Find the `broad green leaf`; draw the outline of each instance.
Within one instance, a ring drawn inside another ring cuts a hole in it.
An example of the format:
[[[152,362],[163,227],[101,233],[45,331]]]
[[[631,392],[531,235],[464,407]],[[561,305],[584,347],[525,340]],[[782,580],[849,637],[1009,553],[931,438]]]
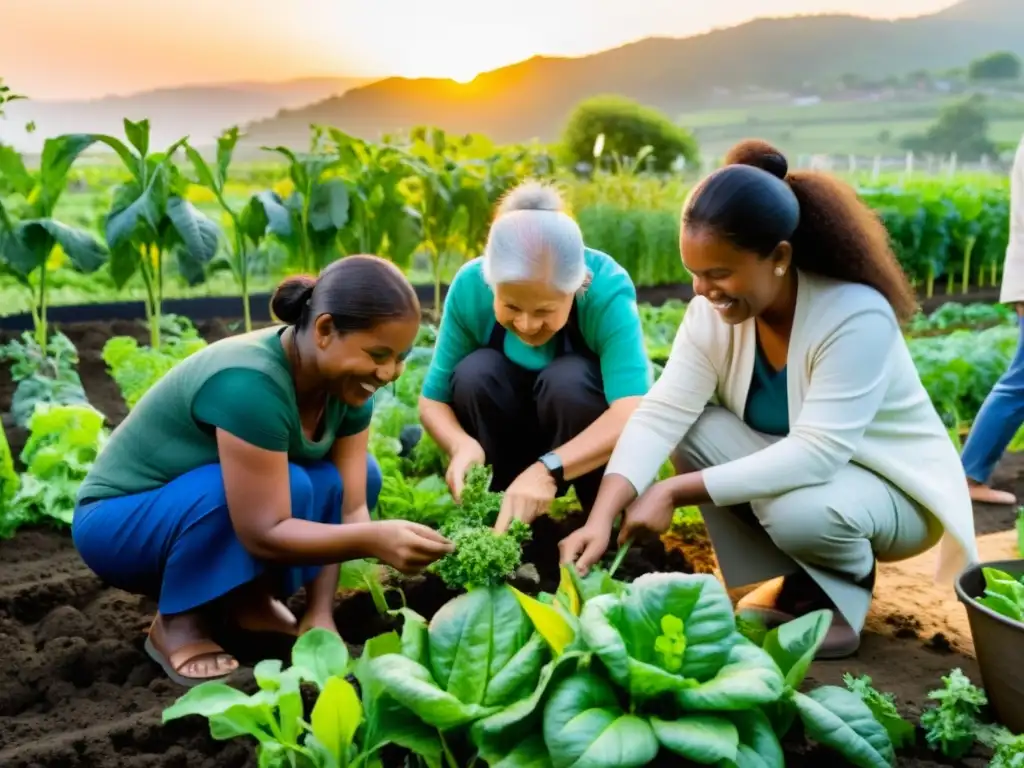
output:
[[[135,122],[125,118],[123,124],[125,134],[130,143],[138,150],[139,154],[143,156],[147,155],[149,150],[150,128],[149,120],[145,119]]]
[[[269,233],[283,239],[291,237],[294,231],[292,216],[285,204],[274,191],[264,191],[252,196],[249,205],[257,205],[262,209],[267,222],[260,230],[258,225],[260,220],[254,213],[246,226],[246,233],[255,243],[269,232]]]
[[[536,689],[527,697],[519,700],[498,712],[475,722],[472,726],[470,736],[484,760],[493,765],[505,759],[533,734],[539,733],[542,727],[544,704],[551,689],[575,672],[583,654],[576,651],[571,651],[550,662],[543,668]]]
[[[543,643],[529,642],[535,633],[534,627],[513,594],[501,586],[471,590],[446,603],[433,617],[429,626],[429,658],[432,675],[439,686],[462,702],[486,707],[507,705],[533,690],[548,655]]]
[[[650,726],[661,745],[672,752],[688,760],[707,765],[713,765],[725,760],[734,761],[737,755],[739,738],[736,726],[728,719],[711,715],[686,715],[676,720],[666,720],[656,717],[650,717]]]
[[[339,677],[331,677],[326,683],[319,695],[311,713],[312,732],[319,742],[329,750],[331,754],[339,758],[345,755],[353,741],[357,730],[362,721],[363,715],[362,707],[354,687],[347,681]]]
[[[553,768],[633,768],[645,765],[655,758],[659,750],[659,743],[648,721],[640,717],[626,713],[621,709],[616,692],[607,681],[590,672],[582,672],[568,678],[554,687],[544,709],[543,722],[544,739],[549,751]]]
[[[402,608],[398,612],[403,619],[401,639],[401,653],[406,657],[424,666],[429,668],[429,641],[428,624],[424,618],[410,609]]]
[[[218,180],[221,189],[226,182],[228,171],[234,150],[241,136],[240,131],[238,126],[233,126],[226,130],[218,137],[217,146],[217,158]]]
[[[280,659],[267,659],[259,662],[253,667],[253,675],[259,687],[264,690],[276,691],[281,688],[282,663]]]
[[[757,709],[752,709],[747,711],[729,713],[729,716],[737,726],[739,737],[739,744],[736,758],[733,762],[726,761],[721,768],[785,768],[785,760],[782,748],[769,720],[763,712]]]
[[[523,593],[511,585],[505,585],[512,592],[531,621],[535,629],[547,643],[556,657],[561,655],[573,642],[576,638],[576,632],[567,619],[553,606],[547,605]]]
[[[45,263],[47,257],[55,244],[60,245],[68,259],[77,270],[85,274],[89,274],[96,271],[107,261],[109,254],[106,248],[88,232],[65,225],[53,219],[38,219],[21,222],[15,229],[15,237],[22,240],[31,252],[41,257],[41,263]]]
[[[774,660],[785,677],[786,684],[794,690],[798,689],[831,625],[833,614],[831,610],[818,610],[792,620],[769,631],[765,637],[762,647]]]
[[[129,242],[125,242],[110,251],[110,265],[109,270],[115,286],[119,291],[131,278],[139,267],[141,257],[137,248]]]
[[[776,701],[782,695],[785,685],[782,675],[775,663],[766,652],[752,643],[742,641],[733,646],[726,663],[715,677],[694,687],[682,689],[676,692],[676,701],[685,709],[711,711],[731,711],[744,710]]]
[[[35,185],[35,180],[25,167],[21,155],[9,146],[0,144],[0,175],[15,193],[27,197],[32,191]]]
[[[894,764],[894,751],[888,734],[859,696],[845,689],[834,686],[822,686],[808,695],[795,692],[793,700],[809,738],[838,752],[851,763],[862,768],[886,768]]]
[[[725,589],[715,577],[707,574],[654,573],[639,577],[621,594],[602,594],[585,602],[580,619],[583,637],[587,645],[601,658],[613,680],[628,691],[635,700],[644,700],[690,688],[713,677],[725,663],[732,647],[738,640],[732,606]],[[661,667],[656,648],[656,638],[662,634],[662,618],[666,615],[674,616],[684,623],[685,647],[681,670],[670,673]]]
[[[334,232],[343,228],[349,220],[349,199],[348,190],[344,181],[340,179],[333,179],[315,185],[310,197],[309,216],[309,225],[314,231],[325,232]]]
[[[186,154],[190,161],[196,174],[198,180],[201,185],[215,191],[220,189],[218,184],[204,158],[190,145],[185,145]]]
[[[217,253],[220,235],[220,229],[216,224],[182,197],[172,196],[167,200],[166,213],[177,233],[180,237],[190,257],[195,261],[204,265],[209,263]]]
[[[365,646],[363,654],[356,663],[354,671],[361,688],[365,725],[362,737],[363,749],[368,753],[376,752],[389,744],[395,744],[410,750],[425,759],[429,766],[439,766],[443,750],[437,730],[421,720],[409,709],[400,704],[386,692],[385,684],[374,674],[374,660],[398,651],[401,640],[392,632],[370,639]]]
[[[154,174],[144,190],[140,192],[135,184],[129,184],[122,188],[128,194],[122,193],[120,201],[115,198],[115,206],[107,217],[105,225],[105,235],[109,248],[114,251],[129,243],[142,226],[148,227],[147,235],[151,237],[156,234],[161,216],[161,211],[156,196],[160,191],[161,174]]]
[[[50,217],[61,195],[66,187],[67,176],[75,160],[97,140],[94,136],[85,134],[66,134],[45,140],[40,164],[39,179],[40,208],[37,212],[40,218]]]
[[[348,672],[350,657],[345,644],[337,634],[327,629],[316,627],[301,635],[295,643],[292,650],[292,666],[299,669],[302,679],[315,683],[321,691],[331,677],[344,677]]]
[[[411,711],[422,721],[443,731],[461,726],[497,711],[499,707],[462,702],[452,694],[444,690],[435,682],[427,668],[403,656],[384,655],[370,661],[371,676],[380,682],[381,690],[398,703]]]
[[[552,763],[543,736],[540,732],[534,732],[527,735],[510,750],[498,758],[487,760],[488,768],[552,768]]]
[[[197,715],[208,718],[212,716],[224,713],[231,707],[240,705],[248,707],[251,698],[243,692],[218,681],[210,681],[201,683],[188,691],[162,712],[162,721],[166,723],[172,720],[191,715]]]

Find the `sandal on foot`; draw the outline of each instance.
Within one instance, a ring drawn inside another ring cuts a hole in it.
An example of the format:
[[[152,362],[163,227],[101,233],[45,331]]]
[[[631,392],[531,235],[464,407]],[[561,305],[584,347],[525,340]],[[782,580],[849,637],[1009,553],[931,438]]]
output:
[[[171,680],[180,685],[190,688],[205,682],[214,681],[222,681],[231,675],[237,668],[232,669],[220,675],[213,675],[206,677],[191,677],[184,675],[181,671],[193,662],[209,657],[229,656],[222,647],[208,639],[187,644],[166,655],[159,650],[154,644],[151,636],[147,636],[144,645],[147,655],[160,666]]]

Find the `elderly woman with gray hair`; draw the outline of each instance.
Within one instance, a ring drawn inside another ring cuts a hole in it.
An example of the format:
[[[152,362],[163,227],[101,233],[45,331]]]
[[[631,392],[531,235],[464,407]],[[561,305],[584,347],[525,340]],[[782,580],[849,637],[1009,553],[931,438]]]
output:
[[[529,523],[547,512],[553,500],[573,485],[583,509],[589,511],[595,499],[605,465],[627,420],[651,385],[651,367],[646,355],[634,286],[627,272],[608,255],[586,247],[580,230],[555,187],[528,181],[512,190],[500,203],[483,256],[465,264],[454,278],[447,294],[434,356],[420,399],[420,416],[425,429],[451,458],[446,479],[454,497],[459,500],[468,469],[476,463],[493,466],[492,489],[506,492],[496,528],[502,531],[514,518]]]

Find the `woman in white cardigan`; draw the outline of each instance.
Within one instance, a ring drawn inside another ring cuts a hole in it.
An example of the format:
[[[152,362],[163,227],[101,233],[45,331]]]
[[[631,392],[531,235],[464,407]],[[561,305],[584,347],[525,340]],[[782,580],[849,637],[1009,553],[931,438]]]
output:
[[[724,166],[702,181],[691,193],[682,214],[681,252],[695,290],[662,375],[634,413],[618,441],[587,523],[560,543],[562,559],[584,573],[605,554],[616,517],[626,509],[618,540],[667,531],[675,508],[700,504],[725,582],[731,588],[766,582],[739,601],[738,612],[757,615],[769,628],[818,608],[832,608],[834,619],[818,658],[840,658],[856,653],[874,585],[875,562],[913,557],[941,542],[937,577],[948,582],[969,562],[977,561],[971,503],[960,459],[918,376],[898,325],[916,309],[916,298],[891,250],[885,228],[848,185],[820,173],[788,173],[785,157],[766,143],[749,141],[734,147]],[[659,469],[671,457],[677,476],[654,484]]]

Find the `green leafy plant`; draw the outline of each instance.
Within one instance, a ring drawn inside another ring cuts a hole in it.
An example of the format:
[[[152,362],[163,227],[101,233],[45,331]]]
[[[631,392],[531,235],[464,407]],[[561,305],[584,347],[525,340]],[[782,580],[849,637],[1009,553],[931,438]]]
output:
[[[141,398],[153,385],[182,360],[208,345],[192,327],[183,334],[169,337],[158,347],[141,347],[134,338],[126,336],[114,336],[105,343],[101,354],[129,409],[133,409]]]
[[[915,726],[898,713],[894,694],[878,692],[872,685],[872,679],[866,675],[855,677],[848,673],[844,673],[843,680],[848,690],[858,695],[867,705],[875,717],[886,729],[895,749],[901,749],[912,745],[915,740]]]
[[[497,533],[493,528],[501,508],[502,494],[488,490],[493,475],[487,467],[473,466],[467,474],[461,505],[441,524],[440,532],[454,543],[455,550],[431,565],[428,570],[437,574],[451,589],[469,589],[498,585],[514,573],[521,563],[523,545],[532,535],[531,528],[520,520],[513,520],[505,533]]]
[[[10,537],[19,526],[41,522],[65,526],[71,524],[79,485],[91,468],[107,437],[103,415],[89,405],[55,405],[43,403],[35,409],[29,421],[29,437],[21,454],[26,470],[20,477],[20,486],[0,521],[0,538]]]
[[[938,703],[925,711],[921,717],[921,724],[925,731],[925,737],[929,745],[951,759],[959,759],[968,753],[974,745],[980,722],[981,709],[988,703],[984,691],[972,684],[958,667],[942,679],[945,687],[929,692],[928,698]]]
[[[131,148],[115,137],[100,135],[89,137],[94,141],[102,142],[115,150],[131,178],[116,188],[111,208],[104,221],[105,236],[111,253],[111,276],[119,289],[137,272],[141,275],[146,291],[146,317],[150,327],[151,347],[160,348],[165,255],[174,255],[179,273],[191,286],[205,280],[206,267],[216,255],[220,239],[220,228],[186,199],[188,183],[173,163],[173,156],[186,142],[186,137],[176,141],[164,153],[150,153],[150,127],[148,119],[135,122],[124,119],[124,130]]]
[[[1015,577],[1007,572],[985,566],[982,570],[985,581],[985,590],[984,595],[976,599],[978,603],[1002,615],[1019,622],[1024,622],[1024,577]]]
[[[11,405],[11,411],[15,424],[23,428],[27,426],[37,405],[41,403],[56,405],[88,405],[88,400],[76,368],[78,361],[77,351],[70,339],[60,332],[48,335],[46,347],[41,347],[35,334],[26,331],[20,340],[15,339],[0,348],[0,361],[11,362],[10,374],[13,380],[17,383]]]
[[[249,298],[250,254],[249,242],[257,249],[267,231],[270,221],[259,195],[252,196],[246,206],[238,212],[227,202],[226,187],[228,183],[228,172],[234,151],[241,135],[237,126],[224,131],[217,140],[216,163],[212,168],[193,146],[186,144],[185,151],[194,168],[199,184],[212,192],[232,225],[231,251],[228,261],[239,283],[243,305],[243,320],[245,331],[252,331],[251,311]]]
[[[35,175],[28,171],[20,155],[10,147],[0,144],[0,174],[15,196],[13,208],[10,200],[0,202],[0,268],[35,295],[31,308],[37,343],[44,350],[47,345],[48,274],[65,262],[84,274],[93,273],[107,262],[109,255],[107,248],[89,232],[60,222],[53,215],[66,186],[68,175],[73,164],[83,152],[96,142],[96,137],[79,134],[68,134],[45,140],[39,170]]]
[[[316,627],[301,636],[293,646],[291,666],[286,670],[278,659],[258,662],[253,671],[259,690],[250,695],[219,681],[204,682],[191,689],[162,713],[164,723],[187,716],[198,715],[208,718],[211,736],[219,741],[247,735],[256,739],[259,765],[269,768],[304,766],[310,768],[356,768],[371,764],[372,752],[366,751],[357,736],[364,721],[363,708],[356,690],[347,679],[352,667],[348,651],[338,634]],[[305,716],[300,686],[302,682],[313,684],[319,692],[307,721]]]

